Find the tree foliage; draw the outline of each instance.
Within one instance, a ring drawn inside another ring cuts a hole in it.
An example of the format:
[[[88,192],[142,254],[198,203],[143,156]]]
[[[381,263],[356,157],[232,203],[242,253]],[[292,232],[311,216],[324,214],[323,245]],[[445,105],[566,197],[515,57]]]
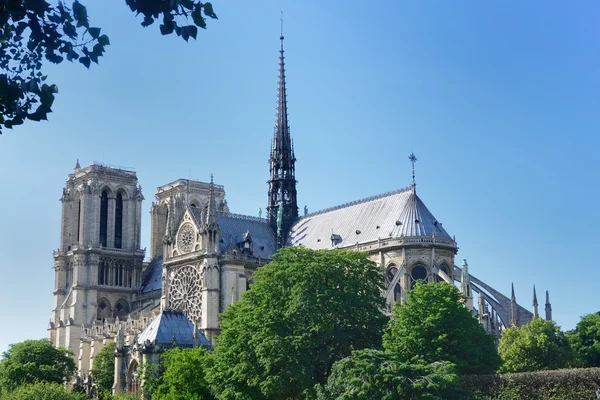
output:
[[[102,33],[100,28],[90,25],[86,7],[77,0],[69,8],[63,0],[53,5],[44,0],[11,0],[0,2],[0,130],[22,124],[27,119],[35,121],[45,120],[50,112],[58,89],[56,85],[46,83],[46,76],[43,71],[43,66],[46,61],[56,64],[66,61],[77,61],[89,69],[92,62],[97,63],[99,58],[104,55],[105,49],[110,43],[108,36]],[[132,12],[143,15],[142,26],[148,26],[161,19],[160,32],[165,35],[174,33],[187,41],[191,37],[196,38],[198,27],[206,29],[206,17],[217,19],[211,3],[189,0],[125,0]]]
[[[18,387],[12,391],[4,394],[0,394],[0,400],[85,400],[86,398],[83,394],[71,392],[65,385],[56,383],[44,382],[38,382],[30,384],[26,384]]]
[[[453,363],[460,373],[490,373],[496,370],[500,363],[500,359],[496,350],[493,337],[486,333],[470,311],[464,307],[464,298],[454,286],[444,282],[427,284],[419,284],[409,292],[407,301],[401,305],[396,304],[393,311],[393,316],[383,338],[384,349],[398,355],[407,362],[418,360],[427,363],[446,361]]]
[[[186,349],[175,348],[165,351],[161,356],[160,362],[162,373],[158,378],[151,389],[153,400],[213,400],[213,396],[205,376],[211,361],[211,355],[204,347],[197,347]]]
[[[115,363],[115,355],[116,343],[112,342],[102,348],[94,358],[93,368],[90,374],[97,387],[100,397],[107,398],[111,392],[114,383]]]
[[[346,400],[361,399],[365,400],[376,399],[386,400],[401,399],[432,399],[444,400],[459,399],[463,400],[469,398],[469,393],[459,389],[460,380],[453,365],[446,362],[441,362],[430,364],[406,364],[397,355],[376,350],[360,350],[352,352],[352,356],[336,362],[326,384],[318,390],[318,400]]]
[[[581,318],[574,330],[567,332],[567,337],[572,347],[576,360],[576,365],[584,367],[600,367],[600,312],[586,315]]]
[[[269,264],[259,269],[254,276],[255,281],[242,300],[229,307],[222,317],[222,329],[214,355],[214,363],[209,371],[208,378],[219,399],[294,399],[310,393],[316,384],[324,384],[334,362],[350,355],[352,349],[375,348],[379,346],[386,319],[382,312],[384,301],[381,295],[383,288],[383,277],[377,266],[362,253],[337,250],[327,251],[316,251],[298,247],[280,249]]]
[[[75,372],[76,367],[70,351],[63,348],[56,348],[46,339],[39,340],[29,340],[11,345],[7,351],[3,353],[3,358],[0,362],[0,386],[11,391],[20,386],[37,382],[47,382],[61,384],[65,381],[69,381]]]
[[[499,352],[503,362],[501,372],[524,372],[559,369],[567,367],[571,361],[572,355],[569,343],[565,335],[554,322],[538,318],[534,318],[531,322],[521,327],[511,327],[503,331],[499,346]]]

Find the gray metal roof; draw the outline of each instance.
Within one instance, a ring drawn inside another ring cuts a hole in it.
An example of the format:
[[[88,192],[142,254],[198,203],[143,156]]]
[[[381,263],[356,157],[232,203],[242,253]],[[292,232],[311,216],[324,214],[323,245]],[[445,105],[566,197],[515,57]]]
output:
[[[178,346],[194,346],[194,326],[181,311],[163,310],[142,332],[138,337],[138,344],[143,345],[147,340],[154,344],[167,345],[171,345],[174,339]],[[210,343],[202,333],[198,332],[198,341],[200,345],[207,347],[211,347]]]
[[[301,245],[313,249],[325,249],[332,248],[332,236],[335,235],[337,247],[343,248],[360,243],[364,243],[391,237],[396,238],[404,236],[434,236],[452,239],[442,226],[412,189],[412,187],[402,189],[308,214],[297,221],[293,226],[288,239],[288,245]]]
[[[146,293],[162,289],[162,280],[163,258],[164,257],[160,256],[152,259],[148,267],[144,271],[142,278],[141,293]]]
[[[227,213],[218,216],[218,220],[221,242],[219,248],[220,252],[224,253],[232,240],[234,244],[242,243],[245,239],[245,233],[249,232],[252,242],[253,256],[265,259],[270,258],[277,250],[276,238],[273,231],[268,223],[266,219],[249,216]]]

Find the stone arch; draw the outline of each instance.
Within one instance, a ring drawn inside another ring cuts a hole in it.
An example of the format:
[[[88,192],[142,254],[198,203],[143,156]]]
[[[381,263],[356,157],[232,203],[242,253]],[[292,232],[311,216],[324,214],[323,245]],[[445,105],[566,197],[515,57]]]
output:
[[[110,301],[104,297],[101,298],[97,300],[97,319],[99,320],[103,320],[107,318],[111,318],[112,316],[112,309]]]
[[[126,188],[122,187],[118,187],[114,190],[115,196],[120,193],[123,197],[123,200],[128,200],[130,196]]]
[[[114,307],[114,316],[117,317],[121,317],[126,316],[130,313],[130,308],[129,304],[125,299],[121,298],[116,303]]]

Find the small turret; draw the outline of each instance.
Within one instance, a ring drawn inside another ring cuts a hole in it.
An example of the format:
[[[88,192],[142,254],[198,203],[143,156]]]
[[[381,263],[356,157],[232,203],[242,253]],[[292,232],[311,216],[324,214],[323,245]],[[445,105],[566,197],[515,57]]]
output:
[[[538,303],[535,286],[534,284],[533,289],[533,312],[534,318],[539,318],[538,307]]]
[[[468,264],[466,259],[463,259],[462,265],[461,280],[461,291],[462,295],[466,298],[466,305],[469,310],[473,311],[473,299],[468,268]]]
[[[552,320],[552,309],[549,298],[549,293],[550,292],[546,291],[546,295],[545,314],[546,320]]]
[[[214,252],[218,251],[218,240],[219,229],[217,212],[214,189],[213,175],[211,173],[211,178],[209,194],[209,200],[203,223],[203,233],[205,236],[206,250],[210,252]]]
[[[511,312],[510,325],[516,327],[518,322],[518,311],[515,294],[514,287],[514,283],[511,283]]]
[[[79,161],[79,160],[77,157],[76,163],[74,167],[74,170],[77,170],[81,168]]]

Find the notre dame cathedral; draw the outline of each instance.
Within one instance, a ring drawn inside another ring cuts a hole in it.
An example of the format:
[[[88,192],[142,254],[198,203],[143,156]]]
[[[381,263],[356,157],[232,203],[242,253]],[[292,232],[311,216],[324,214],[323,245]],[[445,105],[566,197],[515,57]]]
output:
[[[219,315],[246,291],[256,269],[266,264],[280,246],[303,246],[313,249],[345,249],[367,252],[380,267],[388,285],[385,293],[389,312],[393,303],[403,301],[416,281],[445,281],[459,285],[469,307],[487,331],[498,337],[504,327],[523,324],[538,316],[537,298],[534,288],[532,312],[517,304],[514,292],[508,297],[469,274],[466,259],[458,267],[454,262],[458,247],[454,238],[418,197],[414,177],[414,154],[409,158],[413,163],[413,181],[408,187],[315,212],[299,215],[295,174],[296,159],[288,124],[283,42],[281,38],[276,124],[270,154],[270,175],[265,218],[235,214],[228,208],[224,187],[214,183],[180,179],[157,188],[151,208],[151,234],[148,258],[141,246],[141,210],[144,197],[135,172],[98,164],[81,167],[78,162],[67,178],[61,199],[62,207],[60,246],[54,253],[55,282],[53,307],[47,334],[52,343],[72,350],[77,360],[80,379],[91,387],[88,374],[93,367],[94,355],[109,342],[116,342],[115,383],[113,390],[139,392],[143,383],[137,371],[144,362],[155,362],[160,351],[173,346],[211,346],[219,332]],[[552,319],[549,297],[546,291],[545,318]],[[473,291],[477,294],[477,306],[473,304]]]

